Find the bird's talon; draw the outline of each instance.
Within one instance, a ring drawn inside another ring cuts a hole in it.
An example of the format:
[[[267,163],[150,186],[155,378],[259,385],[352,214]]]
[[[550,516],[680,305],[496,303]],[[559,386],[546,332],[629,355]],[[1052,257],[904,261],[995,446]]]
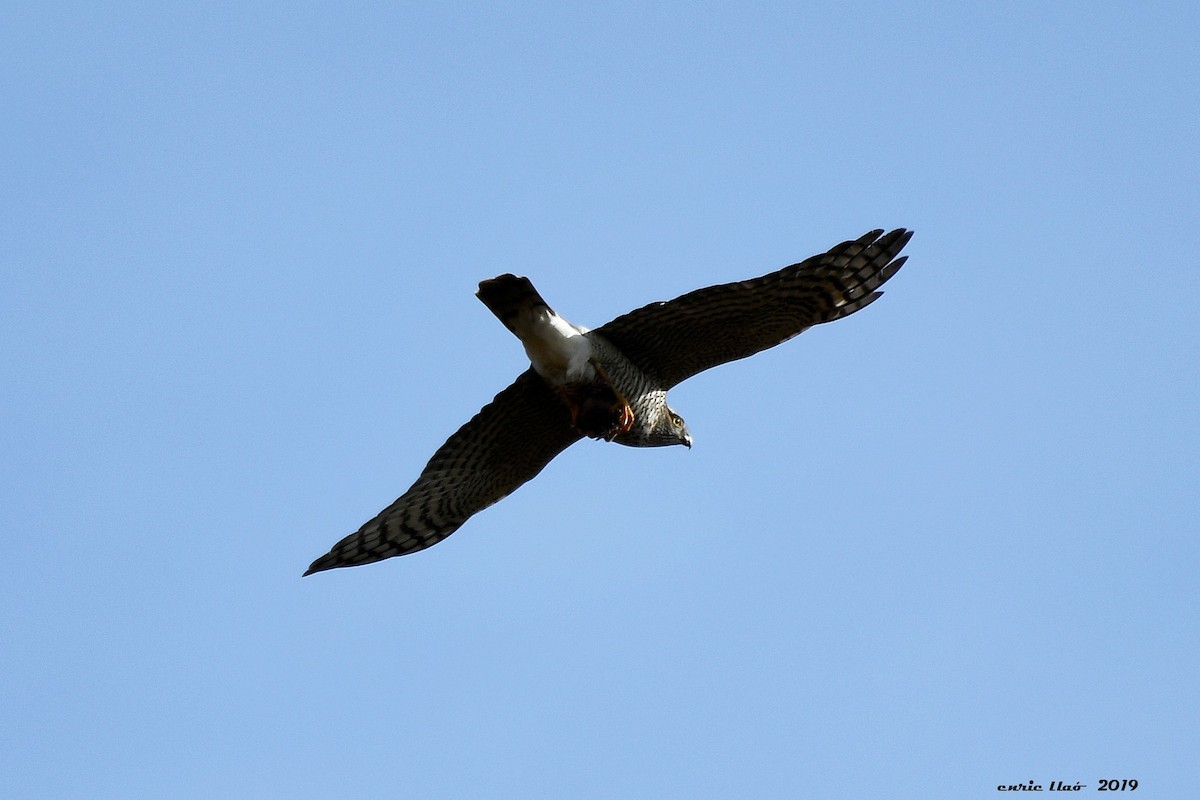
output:
[[[631,430],[635,420],[635,417],[629,403],[623,403],[619,413],[616,427],[617,435],[627,433]]]

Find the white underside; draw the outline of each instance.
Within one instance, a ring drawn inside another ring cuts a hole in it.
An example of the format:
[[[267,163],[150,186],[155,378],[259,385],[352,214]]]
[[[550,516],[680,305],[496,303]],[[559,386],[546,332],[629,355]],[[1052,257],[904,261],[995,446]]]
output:
[[[588,329],[575,326],[545,307],[541,307],[535,311],[522,312],[515,325],[517,335],[521,340],[535,370],[547,381],[557,384],[594,380],[595,370],[591,363],[592,349],[589,340],[583,335]]]

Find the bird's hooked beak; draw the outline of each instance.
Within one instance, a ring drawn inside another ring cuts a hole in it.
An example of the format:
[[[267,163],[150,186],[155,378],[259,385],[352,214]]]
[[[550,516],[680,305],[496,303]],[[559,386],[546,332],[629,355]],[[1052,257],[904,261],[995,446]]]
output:
[[[685,430],[683,436],[683,444],[690,450],[692,446],[692,438],[690,435],[690,433]]]

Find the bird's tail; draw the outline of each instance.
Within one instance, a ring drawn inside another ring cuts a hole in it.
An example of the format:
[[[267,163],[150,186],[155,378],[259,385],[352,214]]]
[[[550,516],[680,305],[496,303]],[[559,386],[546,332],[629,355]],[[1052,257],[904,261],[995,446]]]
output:
[[[517,323],[523,312],[527,313],[543,308],[552,311],[534,287],[528,277],[519,277],[508,273],[480,282],[477,296],[512,333],[517,334]]]

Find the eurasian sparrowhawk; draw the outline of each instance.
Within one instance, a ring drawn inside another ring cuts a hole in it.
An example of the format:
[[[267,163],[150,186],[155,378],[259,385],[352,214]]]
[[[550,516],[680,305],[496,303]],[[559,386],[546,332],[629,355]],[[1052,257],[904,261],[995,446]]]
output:
[[[478,297],[523,343],[532,365],[437,450],[413,486],[385,510],[312,563],[305,575],[333,568],[365,564],[425,549],[455,532],[472,514],[492,505],[535,476],[559,453],[585,435],[635,447],[681,444],[690,447],[692,440],[683,418],[666,403],[667,390],[694,374],[780,344],[813,325],[837,320],[867,306],[882,294],[876,290],[899,270],[906,258],[897,256],[913,234],[899,228],[887,234],[878,229],[823,253],[759,278],[700,289],[666,302],[650,303],[591,331],[567,322],[545,303],[528,279],[507,274],[480,283]]]

